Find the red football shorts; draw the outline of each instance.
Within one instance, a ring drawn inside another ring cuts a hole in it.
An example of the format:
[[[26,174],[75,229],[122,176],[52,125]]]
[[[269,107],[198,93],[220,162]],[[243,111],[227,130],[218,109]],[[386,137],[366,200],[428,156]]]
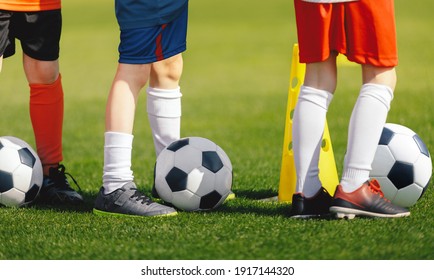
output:
[[[395,23],[394,0],[364,0],[342,3],[311,3],[300,0],[294,0],[301,63],[311,63],[324,61],[328,58],[331,52],[337,52],[346,55],[349,60],[361,64],[368,64],[381,67],[392,67],[398,64]]]

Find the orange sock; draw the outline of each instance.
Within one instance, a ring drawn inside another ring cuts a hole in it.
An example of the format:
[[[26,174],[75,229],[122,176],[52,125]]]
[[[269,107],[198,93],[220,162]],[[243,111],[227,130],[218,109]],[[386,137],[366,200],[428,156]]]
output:
[[[62,139],[63,117],[64,109],[63,92],[60,74],[58,78],[53,84],[30,84],[30,116],[34,132],[37,150],[39,156],[44,170],[44,175],[48,175],[48,171],[50,167],[56,166],[63,160],[62,149]]]

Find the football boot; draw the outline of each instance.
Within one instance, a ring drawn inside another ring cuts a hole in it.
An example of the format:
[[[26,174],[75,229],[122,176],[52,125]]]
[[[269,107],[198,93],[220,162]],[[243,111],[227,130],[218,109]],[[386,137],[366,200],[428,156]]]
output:
[[[292,199],[292,205],[291,210],[289,216],[293,218],[315,218],[324,217],[330,215],[329,209],[332,201],[332,197],[325,188],[321,187],[321,188],[314,196],[310,198],[306,198],[302,193],[297,193],[293,194]]]
[[[361,187],[352,192],[348,193],[344,192],[341,185],[338,186],[329,211],[335,214],[337,218],[343,218],[352,219],[356,216],[391,218],[403,217],[411,215],[409,209],[392,204],[389,200],[385,198],[380,186],[377,180],[373,179],[373,180],[365,182]]]
[[[49,170],[49,175],[44,177],[42,186],[39,194],[37,200],[38,203],[47,204],[70,204],[75,205],[83,203],[83,196],[71,187],[66,176],[67,175],[71,178],[80,191],[81,190],[78,184],[71,174],[65,172],[65,168],[64,165],[60,165],[56,168],[52,166]]]

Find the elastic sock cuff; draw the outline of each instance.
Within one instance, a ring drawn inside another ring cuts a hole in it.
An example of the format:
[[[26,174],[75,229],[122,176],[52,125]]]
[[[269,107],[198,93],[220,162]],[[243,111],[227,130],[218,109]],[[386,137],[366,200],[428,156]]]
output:
[[[113,132],[109,131],[104,133],[105,139],[105,147],[132,147],[132,144],[134,136],[131,134],[124,133],[118,132]]]
[[[165,118],[177,118],[181,117],[181,99],[182,95],[179,86],[177,89],[167,90],[151,88],[149,87],[147,90],[147,113],[154,116]]]
[[[178,87],[174,89],[163,89],[148,87],[146,90],[147,94],[154,97],[166,99],[174,99],[182,97],[182,94],[180,90],[180,87]]]
[[[390,110],[390,106],[392,99],[393,101],[394,95],[393,90],[389,86],[378,84],[371,83],[367,83],[363,85],[362,86],[360,92],[360,96],[369,96],[378,100],[388,109],[386,110]]]
[[[303,85],[301,88],[299,98],[313,103],[317,105],[326,110],[328,110],[328,108],[333,98],[333,94],[330,92]]]

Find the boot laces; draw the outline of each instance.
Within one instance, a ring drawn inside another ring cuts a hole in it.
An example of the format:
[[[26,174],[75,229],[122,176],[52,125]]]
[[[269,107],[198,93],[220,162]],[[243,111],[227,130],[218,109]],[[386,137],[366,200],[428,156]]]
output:
[[[135,191],[131,198],[135,198],[137,202],[141,202],[139,203],[149,205],[154,202],[150,199],[150,198],[143,194],[137,189],[131,189]]]
[[[390,201],[384,197],[384,193],[382,192],[381,187],[378,181],[374,179],[369,182],[368,181],[369,188],[373,193],[378,195],[382,198],[387,201]]]
[[[81,191],[81,189],[79,185],[73,176],[69,173],[65,172],[65,166],[61,164],[56,168],[50,168],[50,174],[49,178],[54,182],[53,186],[59,188],[70,188],[68,182],[67,184],[66,175],[68,175],[69,176],[80,191]]]

